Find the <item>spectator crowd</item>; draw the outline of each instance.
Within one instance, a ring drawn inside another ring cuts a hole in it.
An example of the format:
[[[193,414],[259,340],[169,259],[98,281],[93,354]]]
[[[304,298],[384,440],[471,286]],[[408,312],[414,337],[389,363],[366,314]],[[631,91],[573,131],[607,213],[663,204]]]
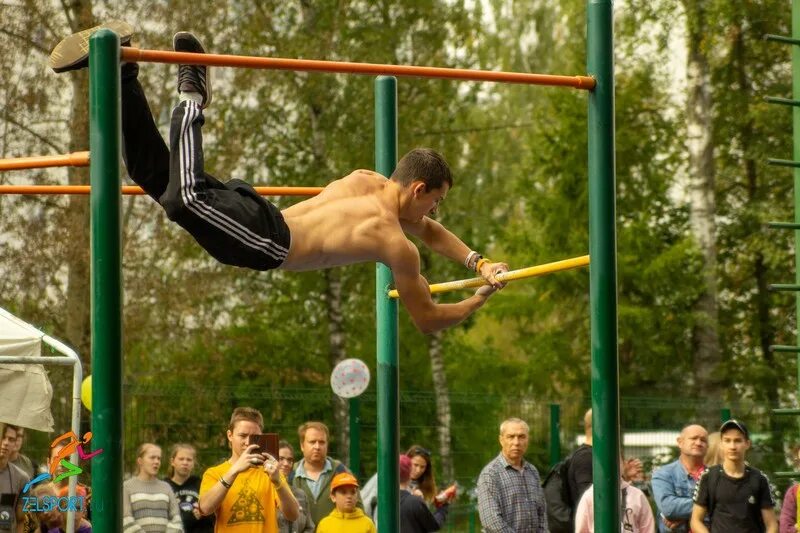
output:
[[[161,478],[162,448],[154,442],[139,445],[131,475],[123,484],[123,533],[216,532],[249,533],[375,533],[377,520],[377,475],[363,487],[346,465],[328,455],[329,431],[325,424],[311,420],[298,427],[299,455],[288,440],[277,441],[273,450],[262,445],[264,426],[262,414],[251,407],[234,408],[226,432],[231,456],[197,476],[197,450],[191,444],[179,443],[170,448],[166,475]],[[620,532],[699,533],[713,532],[798,533],[798,485],[787,490],[778,518],[768,478],[746,460],[752,437],[743,422],[733,419],[724,422],[717,433],[710,434],[701,424],[687,424],[676,439],[678,459],[654,470],[648,485],[641,461],[619,456]],[[499,452],[482,470],[477,480],[477,509],[483,531],[491,533],[529,532],[533,533],[590,532],[595,531],[592,449],[592,410],[584,416],[585,442],[543,479],[534,465],[526,460],[530,429],[524,420],[512,417],[499,424]],[[37,484],[42,472],[64,472],[59,462],[68,443],[54,443],[41,471],[36,463],[22,453],[25,429],[0,423],[0,533],[62,533],[71,522],[74,532],[91,532],[91,488],[79,483],[75,494],[86,503],[70,513],[59,505],[44,505],[46,501],[60,501],[68,495],[68,477],[56,475]],[[400,527],[402,533],[436,532],[446,524],[449,506],[457,494],[455,484],[441,491],[436,485],[431,451],[415,444],[398,458]]]

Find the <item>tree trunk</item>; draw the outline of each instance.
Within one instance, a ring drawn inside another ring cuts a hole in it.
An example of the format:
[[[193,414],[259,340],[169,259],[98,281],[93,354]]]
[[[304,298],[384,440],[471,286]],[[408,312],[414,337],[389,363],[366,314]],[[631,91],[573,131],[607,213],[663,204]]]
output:
[[[78,351],[84,361],[90,361],[91,337],[90,273],[89,204],[87,198],[79,196],[70,196],[65,217],[66,238],[70,243],[67,256],[68,271],[65,310],[66,317],[65,332],[67,341]],[[71,136],[69,147],[71,152],[87,150],[89,141],[88,92],[88,69],[71,73],[73,93],[71,115]],[[90,1],[75,1],[70,3],[68,18],[74,26],[70,29],[75,32],[95,25]],[[89,169],[71,167],[68,172],[68,180],[70,184],[89,184]],[[91,369],[88,364],[83,371],[88,374]]]
[[[684,0],[687,16],[688,51],[687,70],[687,147],[689,155],[689,183],[691,228],[704,259],[704,290],[695,307],[698,320],[693,333],[695,391],[710,397],[717,397],[722,392],[718,369],[721,361],[718,332],[718,313],[716,231],[715,216],[716,212],[714,188],[715,184],[712,103],[709,63],[703,41],[707,32],[703,1]]]
[[[437,331],[429,336],[429,343],[428,350],[430,358],[436,405],[439,452],[442,475],[442,479],[450,482],[455,480],[451,446],[451,415],[448,384],[445,371],[442,344],[442,331]]]
[[[345,342],[345,337],[341,307],[341,281],[338,271],[329,269],[322,272],[325,280],[325,297],[329,331],[329,353],[332,369],[335,365],[346,357]],[[339,452],[339,458],[348,465],[350,464],[349,451],[349,405],[347,400],[334,395],[333,408],[337,444]]]
[[[757,250],[753,262],[753,275],[755,279],[756,291],[753,297],[755,310],[755,329],[759,348],[766,363],[766,368],[775,369],[774,355],[768,348],[775,340],[775,329],[769,316],[771,296],[768,286],[769,269],[764,256],[761,250]],[[752,85],[746,69],[748,63],[744,27],[748,25],[742,13],[742,20],[737,20],[732,32],[732,56],[736,71],[736,81],[745,107],[741,116],[751,117],[746,108],[753,102]],[[744,157],[742,167],[747,187],[747,201],[751,208],[747,211],[757,211],[758,201],[764,196],[759,185],[759,178],[756,161],[751,157]],[[741,146],[753,146],[755,137],[753,118],[736,122],[741,126],[738,134]],[[760,387],[771,406],[778,405],[780,399],[778,386]],[[767,379],[771,382],[781,379],[779,375],[775,374]],[[750,227],[759,227],[757,222]]]

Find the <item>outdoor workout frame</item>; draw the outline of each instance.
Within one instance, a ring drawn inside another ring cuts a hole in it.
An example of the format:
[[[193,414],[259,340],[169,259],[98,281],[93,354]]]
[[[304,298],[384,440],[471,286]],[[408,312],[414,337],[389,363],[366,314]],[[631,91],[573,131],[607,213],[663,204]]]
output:
[[[121,119],[120,58],[130,61],[153,61],[367,74],[380,74],[375,82],[375,168],[381,175],[390,176],[397,162],[397,81],[394,75],[571,86],[589,91],[588,134],[590,269],[590,290],[592,377],[594,500],[596,532],[615,533],[619,530],[619,410],[617,332],[614,141],[614,105],[612,0],[587,0],[587,57],[588,77],[572,77],[572,83],[547,82],[569,78],[455,69],[276,59],[147,51],[124,47],[121,51],[118,36],[109,30],[99,30],[90,39],[90,138],[92,301],[93,447],[105,449],[103,454],[92,458],[93,522],[99,532],[119,531],[122,515],[122,303],[120,193]],[[398,453],[399,390],[398,367],[398,303],[386,295],[392,282],[391,270],[378,263],[376,288],[379,508],[379,532],[396,533],[399,529]]]

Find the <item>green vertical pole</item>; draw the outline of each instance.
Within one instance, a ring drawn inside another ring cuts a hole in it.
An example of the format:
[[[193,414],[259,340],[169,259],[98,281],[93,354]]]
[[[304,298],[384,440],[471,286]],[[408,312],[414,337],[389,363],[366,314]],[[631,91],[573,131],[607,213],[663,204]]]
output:
[[[397,533],[399,529],[399,474],[398,467],[399,445],[398,435],[399,415],[399,374],[398,307],[397,300],[387,298],[387,289],[393,282],[392,273],[386,265],[377,264],[376,280],[377,378],[378,476],[378,501],[379,515],[378,530],[384,533]],[[395,77],[381,76],[375,80],[375,153],[376,171],[388,177],[394,170],[397,160],[397,82]]]
[[[356,397],[349,399],[349,447],[350,469],[357,478],[361,479],[360,450],[360,399]]]
[[[549,448],[550,462],[551,467],[560,461],[561,457],[560,428],[560,404],[550,403],[550,444]]]
[[[92,449],[103,449],[103,453],[92,458],[92,522],[95,531],[110,532],[122,529],[122,345],[122,326],[121,313],[122,299],[121,276],[120,159],[121,133],[119,39],[115,33],[105,29],[97,32],[90,38],[90,79],[89,102],[90,122],[91,244],[92,380],[93,394],[92,427]]]
[[[730,408],[721,408],[720,413],[720,424],[721,424],[732,418]]]
[[[468,529],[468,533],[475,533],[476,529],[476,511],[474,506],[470,506],[469,516]]]
[[[618,533],[620,526],[619,507],[619,462],[620,458],[616,278],[614,109],[613,44],[613,0],[587,0],[587,60],[588,74],[596,78],[596,87],[589,95],[588,124],[589,219],[591,265],[590,270],[591,342],[591,360],[593,424],[593,463],[595,531],[599,533]]]
[[[800,100],[800,46],[792,45],[793,99]],[[792,106],[793,124],[793,161],[800,161],[800,108]],[[793,172],[794,182],[794,198],[795,202],[794,213],[794,219],[796,223],[800,223],[800,168],[794,168]],[[792,37],[800,40],[800,0],[792,0]],[[796,284],[800,285],[800,231],[794,231],[795,241],[795,274]],[[796,324],[800,324],[800,292],[796,292]],[[797,390],[800,395],[800,352],[797,356]],[[797,334],[797,345],[800,346],[800,327]]]

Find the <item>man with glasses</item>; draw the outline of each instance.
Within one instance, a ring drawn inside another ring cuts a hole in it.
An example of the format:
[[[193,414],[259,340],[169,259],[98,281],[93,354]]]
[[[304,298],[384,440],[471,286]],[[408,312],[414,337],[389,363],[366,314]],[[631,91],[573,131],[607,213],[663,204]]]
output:
[[[307,504],[305,493],[300,489],[296,487],[291,487],[293,494],[299,505],[299,517],[293,523],[284,517],[283,513],[279,511],[278,518],[279,533],[313,533],[316,527]],[[278,459],[280,472],[288,479],[290,479],[295,460],[293,448],[286,439],[279,442],[279,455]]]

